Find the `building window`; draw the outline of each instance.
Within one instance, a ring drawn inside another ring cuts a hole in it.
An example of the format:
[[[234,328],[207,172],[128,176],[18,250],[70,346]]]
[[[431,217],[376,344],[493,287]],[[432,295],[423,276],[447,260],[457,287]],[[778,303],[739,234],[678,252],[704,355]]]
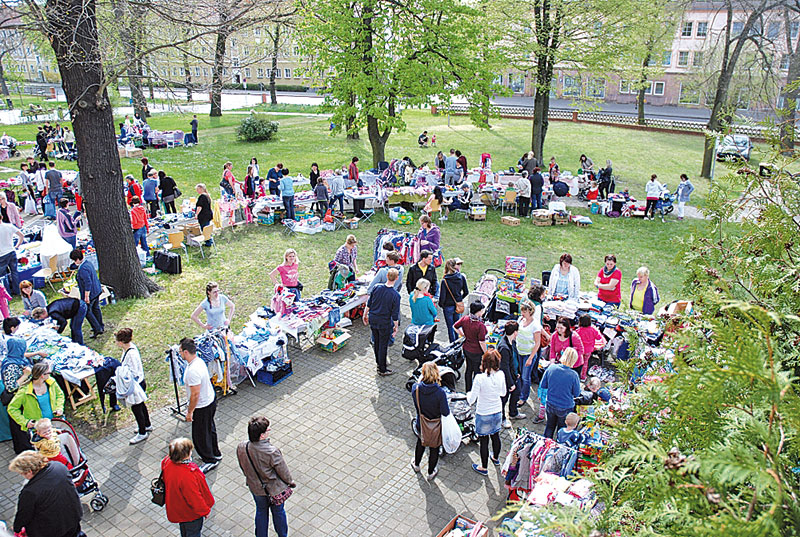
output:
[[[700,104],[700,94],[699,90],[692,88],[681,83],[680,91],[679,104]]]
[[[515,93],[520,93],[524,92],[524,87],[525,83],[524,78],[524,74],[521,73],[517,74],[509,72],[507,77],[508,83],[508,87]]]
[[[704,52],[702,51],[695,51],[693,54],[693,66],[696,67],[702,67],[704,63]]]
[[[284,71],[284,78],[291,78],[291,69],[287,68],[285,68]]]
[[[261,29],[259,28],[254,28],[254,35],[258,37],[261,36]]]
[[[299,46],[295,45],[296,46],[293,46],[292,52],[293,56],[300,56],[300,50]]]
[[[587,83],[585,93],[586,91],[586,97],[592,98],[603,99],[605,96],[605,79],[601,78],[590,78]]]
[[[672,51],[665,51],[663,55],[662,64],[664,66],[670,66],[671,64]]]
[[[684,22],[682,26],[681,35],[681,37],[692,37],[693,33],[693,22]]]
[[[232,66],[235,67],[239,67],[240,63],[240,61],[238,57],[234,57],[233,59],[232,57]]]
[[[236,46],[237,42],[235,38],[231,38],[231,46],[234,47]]]
[[[696,36],[699,37],[705,37],[707,36],[708,28],[708,23],[706,22],[697,22],[696,32]]]
[[[579,77],[564,76],[562,90],[562,95],[567,96],[572,96],[579,97],[581,94],[581,81]]]
[[[208,68],[203,67],[203,75],[204,77],[208,77],[209,76],[209,72]]]
[[[767,37],[771,39],[777,38],[780,32],[780,23],[776,22],[769,22],[767,29]]]
[[[249,68],[245,68],[245,77],[250,78],[251,74],[251,69]]]
[[[274,70],[274,74],[275,78],[281,78],[281,70],[282,69],[278,68]]]
[[[243,56],[247,57],[248,55],[249,57],[249,48],[247,47],[243,47]]]
[[[689,52],[687,51],[680,51],[679,53],[677,66],[682,67],[687,67],[689,63]]]
[[[174,67],[172,69],[172,75],[174,76],[178,76],[178,69]]]
[[[663,96],[665,91],[665,82],[659,81],[653,83],[654,91],[653,89],[653,94],[657,96]]]
[[[622,94],[627,94],[631,93],[631,91],[630,82],[626,80],[621,79],[619,85],[619,93]]]
[[[264,69],[262,68],[257,68],[257,78],[260,79],[264,78]]]
[[[739,35],[742,32],[744,24],[743,22],[733,22],[732,29],[732,35],[735,36]]]
[[[779,67],[782,70],[789,70],[790,56],[785,54],[781,56]]]
[[[196,67],[194,68],[195,76],[200,77],[201,75],[201,69],[200,67]]]
[[[167,69],[165,68],[161,68],[161,72],[163,77],[166,77],[168,74]]]
[[[798,31],[800,31],[800,21],[792,21],[790,24],[790,35],[792,39],[796,38],[798,34]]]

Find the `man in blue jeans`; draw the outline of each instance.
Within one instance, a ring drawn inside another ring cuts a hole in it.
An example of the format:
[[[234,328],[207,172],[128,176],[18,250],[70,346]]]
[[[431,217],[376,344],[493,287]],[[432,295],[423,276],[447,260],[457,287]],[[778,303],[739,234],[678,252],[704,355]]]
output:
[[[86,316],[92,328],[93,332],[91,338],[94,339],[105,332],[99,301],[100,294],[102,293],[102,288],[96,272],[93,266],[85,261],[83,251],[77,248],[70,253],[70,258],[78,267],[76,277],[79,289],[80,299],[87,304],[87,309]]]
[[[288,533],[288,523],[283,501],[277,505],[271,498],[280,497],[285,498],[296,485],[283,458],[280,450],[269,442],[270,422],[266,417],[252,417],[248,424],[248,441],[241,442],[237,447],[237,459],[256,504],[255,525],[255,537],[267,537],[270,513],[273,518],[273,525],[278,537],[286,537]]]
[[[9,284],[8,291],[13,295],[19,294],[19,287],[17,265],[17,257],[14,242],[15,235],[19,240],[20,245],[24,240],[24,236],[13,224],[0,222],[0,279],[9,271]]]

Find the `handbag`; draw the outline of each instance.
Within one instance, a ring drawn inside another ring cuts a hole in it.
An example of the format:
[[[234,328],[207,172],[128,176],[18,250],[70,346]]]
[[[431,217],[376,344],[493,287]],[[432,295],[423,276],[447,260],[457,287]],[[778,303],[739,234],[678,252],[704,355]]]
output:
[[[416,395],[418,409],[420,409],[418,423],[420,434],[421,444],[426,447],[432,447],[436,448],[442,446],[442,427],[441,418],[433,419],[427,418],[421,411],[421,407],[419,403],[419,387],[418,385]]]
[[[182,194],[182,193],[178,187],[175,187],[174,190],[174,197],[177,198],[183,195]]]
[[[465,310],[464,301],[457,301],[449,288],[447,281],[443,278],[443,282],[447,288],[448,292],[455,303],[455,313],[461,315]]]
[[[151,499],[152,503],[162,507],[165,505],[165,484],[163,478],[163,469],[158,478],[153,479],[151,483]]]
[[[287,488],[281,492],[275,495],[270,495],[268,491],[267,485],[261,478],[260,474],[255,466],[249,453],[249,447],[250,441],[246,445],[246,453],[249,461],[264,491],[269,498],[272,505],[281,505],[292,495],[293,489],[287,485]]]
[[[3,406],[7,407],[9,405],[15,394],[15,392],[8,391],[8,388],[4,388],[4,389],[0,394],[0,402]]]

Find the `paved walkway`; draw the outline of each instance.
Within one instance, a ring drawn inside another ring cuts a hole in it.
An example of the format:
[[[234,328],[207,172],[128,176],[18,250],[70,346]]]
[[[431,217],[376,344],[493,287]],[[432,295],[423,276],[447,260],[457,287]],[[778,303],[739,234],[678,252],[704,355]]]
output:
[[[241,384],[238,394],[220,400],[216,420],[224,461],[207,477],[217,502],[207,521],[204,536],[252,536],[254,506],[235,457],[235,446],[245,438],[248,417],[262,413],[272,420],[272,441],[283,450],[298,487],[286,504],[292,535],[304,537],[355,536],[431,536],[436,535],[455,514],[463,514],[486,521],[503,506],[506,495],[498,469],[491,466],[488,479],[471,471],[471,463],[479,460],[477,445],[463,445],[456,454],[446,456],[440,463],[440,475],[430,484],[410,468],[416,439],[409,428],[414,405],[404,386],[411,368],[401,356],[399,343],[390,348],[390,359],[398,374],[385,378],[377,377],[367,329],[358,320],[349,344],[334,355],[315,350],[305,353],[292,349],[294,374],[276,386]],[[177,527],[167,522],[164,510],[150,503],[149,484],[158,475],[159,461],[165,456],[167,443],[177,436],[190,436],[190,425],[174,419],[167,409],[151,411],[155,428],[150,439],[136,446],[127,445],[134,429],[121,430],[98,441],[83,440],[82,445],[96,478],[111,501],[102,513],[93,513],[86,506],[83,526],[88,536],[114,537],[128,535],[178,535]],[[23,481],[16,474],[0,472],[0,519],[13,520],[17,495]],[[14,455],[9,441],[0,445],[0,458],[9,461]],[[404,292],[403,323],[410,321]],[[503,449],[509,448],[509,436],[502,433]],[[530,418],[519,423],[531,426]]]

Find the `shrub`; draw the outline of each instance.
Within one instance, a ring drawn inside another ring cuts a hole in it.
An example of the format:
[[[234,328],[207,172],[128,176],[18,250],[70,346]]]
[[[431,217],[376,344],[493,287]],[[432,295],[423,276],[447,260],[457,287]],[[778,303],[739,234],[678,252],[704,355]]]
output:
[[[243,120],[237,130],[237,134],[238,138],[248,142],[269,141],[276,135],[279,126],[278,122],[270,121],[265,115],[252,113]]]

